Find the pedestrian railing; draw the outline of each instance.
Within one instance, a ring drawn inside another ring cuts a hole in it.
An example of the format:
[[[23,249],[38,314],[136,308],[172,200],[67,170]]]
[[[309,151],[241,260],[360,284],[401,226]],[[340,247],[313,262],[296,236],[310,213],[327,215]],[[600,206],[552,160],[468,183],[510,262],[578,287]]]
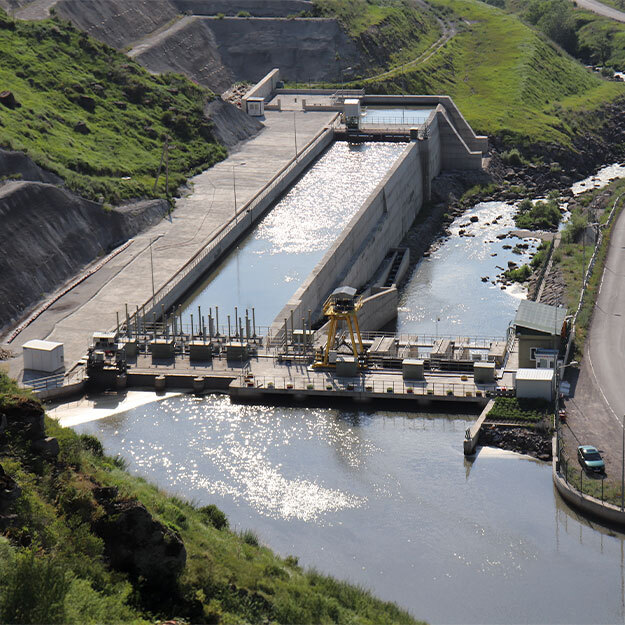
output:
[[[485,397],[495,391],[495,385],[483,385],[477,386],[471,383],[413,382],[398,380],[375,380],[359,378],[346,378],[326,377],[322,375],[312,375],[308,377],[265,376],[241,375],[239,379],[240,386],[249,388],[274,390],[342,392],[365,393],[384,395],[429,396],[438,397],[475,398]]]
[[[29,380],[24,380],[23,385],[34,391],[38,391],[49,390],[49,389],[62,387],[64,384],[65,376],[63,372],[55,375]]]
[[[583,495],[591,497],[599,501],[603,504],[609,504],[621,507],[622,499],[621,485],[613,482],[606,484],[606,473],[594,475],[588,474],[578,463],[567,458],[561,450],[559,458],[560,474],[568,486],[573,488]]]

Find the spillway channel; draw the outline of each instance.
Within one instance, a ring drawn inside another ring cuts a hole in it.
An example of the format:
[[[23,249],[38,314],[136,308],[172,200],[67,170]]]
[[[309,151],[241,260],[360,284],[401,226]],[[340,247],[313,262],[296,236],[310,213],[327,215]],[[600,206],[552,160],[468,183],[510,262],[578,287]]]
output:
[[[355,145],[336,141],[281,199],[250,234],[246,236],[219,267],[208,273],[182,303],[183,322],[188,323],[199,304],[206,315],[211,307],[219,306],[221,325],[227,314],[233,315],[235,305],[241,310],[255,308],[257,326],[268,326],[322,257],[340,233],[406,148],[406,144],[388,143],[375,143]]]

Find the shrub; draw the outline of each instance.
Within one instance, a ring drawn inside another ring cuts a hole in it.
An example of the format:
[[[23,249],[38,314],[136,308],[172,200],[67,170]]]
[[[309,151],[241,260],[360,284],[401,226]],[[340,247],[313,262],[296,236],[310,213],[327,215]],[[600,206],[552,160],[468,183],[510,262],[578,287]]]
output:
[[[489,419],[501,419],[523,421],[537,423],[542,420],[551,408],[550,403],[544,400],[534,399],[523,399],[503,397],[499,397],[495,399],[495,403],[488,416]]]
[[[199,510],[206,522],[210,524],[218,530],[226,529],[230,526],[228,520],[224,512],[219,509],[216,505],[210,504],[199,509]]]
[[[503,162],[507,165],[514,167],[519,167],[523,165],[525,161],[517,148],[512,148],[511,150],[504,152],[501,156]]]
[[[515,218],[515,223],[517,227],[531,230],[556,230],[561,220],[561,214],[556,200],[540,201],[533,203],[528,200],[523,200],[519,205]]]
[[[103,448],[102,444],[98,438],[92,435],[86,434],[80,434],[80,442],[84,450],[91,452],[95,456],[99,458],[103,457]]]
[[[236,15],[237,17],[241,17],[245,18],[247,17],[251,17],[251,13],[249,11],[241,10]]]
[[[507,280],[521,283],[527,281],[531,275],[532,271],[529,265],[525,264],[520,267],[516,269],[510,269],[505,271],[503,275]]]
[[[69,589],[69,582],[65,570],[46,557],[36,557],[32,551],[17,554],[11,566],[7,566],[0,584],[1,591],[0,596],[0,621],[4,623],[66,623],[64,604],[65,597]]]
[[[248,529],[244,531],[241,535],[242,541],[251,546],[258,547],[259,545],[259,541],[257,535],[253,531]]]

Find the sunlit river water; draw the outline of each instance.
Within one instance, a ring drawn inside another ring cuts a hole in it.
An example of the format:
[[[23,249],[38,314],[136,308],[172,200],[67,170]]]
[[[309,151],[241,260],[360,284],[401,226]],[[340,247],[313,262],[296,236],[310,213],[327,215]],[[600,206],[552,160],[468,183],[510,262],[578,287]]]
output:
[[[277,315],[388,171],[407,146],[402,143],[378,143],[351,145],[345,142],[335,142],[285,195],[250,234],[241,241],[219,268],[207,275],[187,297],[183,305],[183,320],[188,323],[191,313],[197,315],[197,306],[201,306],[203,315],[207,315],[210,307],[219,306],[220,325],[224,324],[229,313],[234,321],[234,307],[237,306],[242,317],[246,308],[250,310],[254,307],[257,325],[269,326]]]
[[[76,430],[98,435],[109,453],[119,453],[129,460],[131,470],[176,493],[203,504],[215,503],[227,513],[234,529],[254,528],[261,540],[283,555],[299,555],[300,563],[365,586],[384,599],[392,600],[433,623],[623,623],[623,539],[581,522],[554,494],[549,465],[514,454],[483,449],[473,464],[463,458],[462,439],[472,417],[454,418],[444,415],[347,412],[332,410],[233,406],[227,397],[198,398],[183,396],[143,406],[113,417],[81,425]]]

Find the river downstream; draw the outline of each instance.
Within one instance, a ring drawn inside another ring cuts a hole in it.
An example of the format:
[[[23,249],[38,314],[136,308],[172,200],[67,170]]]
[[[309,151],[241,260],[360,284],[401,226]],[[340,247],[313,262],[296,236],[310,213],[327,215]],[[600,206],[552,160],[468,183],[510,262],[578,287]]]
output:
[[[83,424],[76,430],[99,435],[108,453],[121,454],[130,462],[130,470],[201,504],[215,503],[226,512],[234,529],[253,528],[262,541],[283,555],[298,555],[301,564],[368,587],[378,596],[396,602],[430,623],[610,623],[623,622],[623,537],[607,534],[577,519],[553,491],[549,465],[512,453],[482,449],[473,464],[463,458],[462,437],[472,419],[445,415],[372,413],[232,405],[226,396],[200,398],[182,396],[143,406],[104,420]]]

